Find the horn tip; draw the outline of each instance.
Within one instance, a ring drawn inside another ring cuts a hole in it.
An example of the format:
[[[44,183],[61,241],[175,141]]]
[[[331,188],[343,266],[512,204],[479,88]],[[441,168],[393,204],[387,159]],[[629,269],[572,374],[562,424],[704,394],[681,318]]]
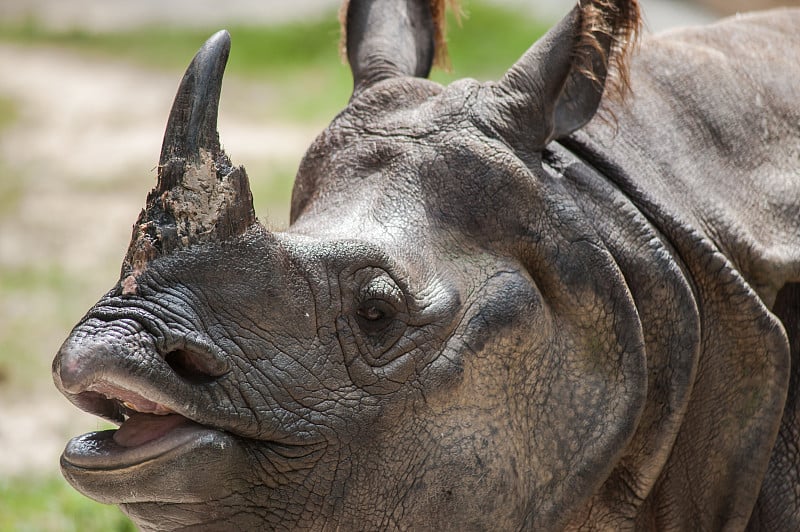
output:
[[[231,42],[231,37],[229,32],[225,29],[221,29],[212,35],[206,42],[204,47],[217,49],[218,48],[222,48],[230,50]]]

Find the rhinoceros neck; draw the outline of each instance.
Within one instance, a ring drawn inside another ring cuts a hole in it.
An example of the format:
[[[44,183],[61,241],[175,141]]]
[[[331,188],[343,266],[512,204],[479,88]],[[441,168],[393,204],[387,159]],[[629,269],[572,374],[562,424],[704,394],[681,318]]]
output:
[[[674,32],[645,41],[631,68],[633,98],[613,111],[617,123],[594,122],[562,143],[613,182],[667,235],[675,226],[686,226],[706,239],[734,265],[766,304],[771,307],[778,290],[787,282],[800,278],[800,249],[794,229],[800,220],[797,200],[800,196],[800,180],[796,178],[797,155],[800,151],[800,112],[797,107],[796,86],[785,80],[800,79],[800,64],[785,62],[783,54],[773,57],[749,53],[746,35],[758,40],[768,31],[774,41],[783,42],[786,50],[796,47],[796,15],[786,14],[785,28],[774,24],[774,16],[750,16],[717,25],[703,33],[693,30]],[[735,56],[736,61],[718,60]]]
[[[670,498],[672,518],[690,528],[691,522],[683,522],[697,504],[724,522],[743,527],[742,517],[727,508],[752,508],[758,496],[758,486],[766,468],[783,407],[788,381],[788,353],[786,337],[776,318],[767,309],[774,298],[769,285],[755,286],[765,264],[779,273],[782,264],[768,256],[757,264],[738,254],[742,238],[753,238],[756,226],[736,226],[725,210],[713,211],[725,198],[723,187],[709,191],[707,196],[689,186],[690,181],[672,180],[681,164],[653,157],[636,150],[637,131],[625,132],[625,122],[621,119],[619,132],[611,143],[591,129],[552,146],[543,161],[562,178],[618,263],[635,303],[643,327],[649,367],[669,367],[673,370],[669,384],[653,381],[648,383],[648,398],[640,426],[622,460],[624,468],[613,471],[587,507],[586,522],[601,518],[603,500],[613,500],[618,478],[632,478],[651,507],[659,507],[661,497]],[[708,483],[689,489],[676,483],[682,471],[708,467]],[[720,443],[718,426],[732,426],[744,418],[753,421],[738,437]],[[717,466],[707,459],[710,452],[734,458],[737,467]],[[649,436],[646,429],[655,418],[661,421],[660,435],[678,435],[673,440]],[[703,405],[724,404],[724,409],[714,413],[713,424]],[[630,449],[653,448],[649,459],[640,459]],[[665,345],[656,340],[661,335],[682,339],[677,345]],[[758,396],[750,405],[745,398],[749,389],[758,389]],[[701,206],[712,209],[712,217],[703,216],[696,210]],[[763,241],[748,240],[748,246],[765,245]],[[669,417],[658,409],[669,403]],[[715,442],[713,451],[705,442]]]

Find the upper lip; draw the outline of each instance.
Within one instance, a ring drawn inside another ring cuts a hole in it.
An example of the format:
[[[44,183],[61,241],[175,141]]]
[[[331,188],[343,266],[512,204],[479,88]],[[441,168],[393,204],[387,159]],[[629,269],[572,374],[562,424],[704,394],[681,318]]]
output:
[[[221,375],[206,371],[208,379],[197,379],[192,375],[183,375],[165,360],[149,333],[126,329],[123,334],[109,333],[93,328],[74,331],[64,344],[54,360],[53,375],[56,386],[71,402],[83,410],[118,424],[122,423],[134,413],[156,414],[177,414],[206,427],[231,433],[239,437],[290,445],[307,445],[323,441],[322,436],[309,431],[290,431],[281,427],[277,420],[266,417],[256,417],[256,411],[233,402],[237,395],[228,388],[236,381],[228,381],[228,371]],[[212,353],[198,356],[199,367],[204,367],[204,361],[219,355]],[[180,342],[184,346],[188,345],[195,351],[198,341]],[[189,367],[189,374],[195,368]]]
[[[73,397],[79,402],[79,406],[94,414],[104,417],[118,423],[122,422],[134,412],[161,415],[176,414],[174,410],[160,403],[152,401],[133,391],[109,382],[98,381]]]
[[[156,414],[179,414],[193,421],[209,426],[224,428],[226,419],[232,421],[229,408],[226,416],[221,415],[219,401],[214,401],[211,382],[204,384],[193,383],[180,376],[160,355],[145,333],[140,332],[126,338],[113,335],[92,336],[81,334],[72,334],[64,344],[56,357],[53,367],[53,375],[56,386],[68,399],[81,409],[119,424],[133,412]],[[208,403],[207,408],[200,408]]]

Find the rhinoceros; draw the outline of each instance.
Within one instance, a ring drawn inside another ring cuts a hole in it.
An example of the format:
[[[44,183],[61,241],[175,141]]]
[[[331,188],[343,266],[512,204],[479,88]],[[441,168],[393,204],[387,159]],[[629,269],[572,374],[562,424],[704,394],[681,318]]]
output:
[[[61,458],[62,472],[73,486],[95,500],[119,505],[142,529],[487,530],[557,529],[800,530],[800,424],[798,404],[800,337],[800,10],[784,10],[738,17],[704,28],[678,30],[636,41],[640,10],[633,0],[582,0],[495,83],[464,79],[444,87],[426,79],[440,44],[442,2],[423,0],[350,0],[345,12],[346,53],[355,85],[349,103],[314,141],[298,167],[287,230],[271,232],[256,219],[245,169],[232,163],[220,146],[216,120],[230,37],[224,30],[210,38],[187,69],[171,111],[158,166],[158,181],[135,224],[119,280],[75,327],[53,361],[54,383],[74,405],[120,425],[71,439]]]

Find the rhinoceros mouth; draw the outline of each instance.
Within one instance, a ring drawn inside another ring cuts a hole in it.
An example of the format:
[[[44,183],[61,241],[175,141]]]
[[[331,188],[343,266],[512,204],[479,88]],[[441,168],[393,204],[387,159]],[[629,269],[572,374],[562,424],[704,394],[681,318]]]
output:
[[[118,423],[120,428],[89,433],[76,437],[69,441],[62,455],[62,465],[86,469],[105,470],[132,467],[178,451],[183,447],[220,432],[216,429],[199,424],[161,404],[149,400],[134,392],[108,384],[102,383],[92,386],[92,390],[81,392],[72,398],[75,403],[86,411]]]
[[[166,428],[162,434],[133,446],[120,442],[117,435],[122,429],[93,432],[76,437],[69,441],[62,455],[62,466],[94,470],[116,470],[137,466],[180,451],[181,447],[187,447],[204,437],[213,437],[217,431],[196,424],[181,416],[172,415],[160,425],[162,429]]]

